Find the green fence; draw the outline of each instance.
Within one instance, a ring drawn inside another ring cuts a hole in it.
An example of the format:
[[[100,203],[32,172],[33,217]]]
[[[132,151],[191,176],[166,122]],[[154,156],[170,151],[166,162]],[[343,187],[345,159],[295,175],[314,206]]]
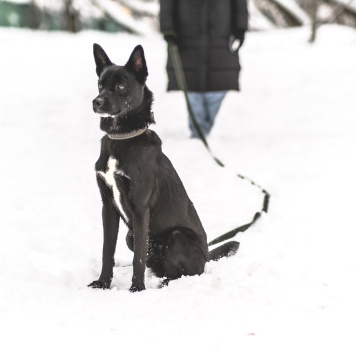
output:
[[[0,26],[11,27],[22,27],[34,29],[53,30],[68,30],[66,15],[64,13],[51,11],[38,8],[33,2],[23,3],[19,3],[8,1],[4,1],[0,0]],[[75,22],[76,32],[85,29],[91,29],[102,30],[108,32],[120,32],[126,30],[108,17],[92,18],[82,18],[78,13]]]
[[[38,21],[36,12],[36,7],[31,3],[15,3],[4,1],[0,1],[0,26],[15,27],[19,27],[38,28]]]

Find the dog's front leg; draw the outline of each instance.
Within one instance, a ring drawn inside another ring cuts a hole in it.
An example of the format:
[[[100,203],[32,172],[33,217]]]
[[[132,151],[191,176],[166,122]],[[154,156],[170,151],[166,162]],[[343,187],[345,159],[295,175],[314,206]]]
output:
[[[89,287],[96,288],[106,289],[110,288],[110,286],[113,276],[113,268],[115,264],[114,257],[116,247],[119,225],[120,218],[112,202],[107,201],[106,203],[104,200],[102,211],[103,228],[104,236],[103,250],[102,261],[102,270],[99,279],[89,284]]]
[[[134,246],[133,270],[132,285],[130,289],[131,292],[135,292],[140,291],[145,289],[145,285],[144,280],[146,264],[147,247],[149,218],[149,208],[141,208],[137,211],[136,211],[133,217]]]

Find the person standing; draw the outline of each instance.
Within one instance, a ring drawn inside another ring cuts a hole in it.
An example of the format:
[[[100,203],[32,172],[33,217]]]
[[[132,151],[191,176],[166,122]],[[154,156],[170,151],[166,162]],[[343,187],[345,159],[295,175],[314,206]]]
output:
[[[208,135],[213,127],[216,116],[227,91],[232,90],[240,91],[239,76],[240,68],[238,52],[244,41],[248,25],[248,19],[247,0],[160,0],[160,29],[166,41],[175,43],[179,50],[188,90],[188,97],[197,120],[204,134]],[[170,53],[168,53],[167,69],[168,79],[168,91],[179,90],[172,63]],[[198,134],[189,116],[189,126],[192,137],[198,137]],[[235,46],[238,40],[239,45]]]

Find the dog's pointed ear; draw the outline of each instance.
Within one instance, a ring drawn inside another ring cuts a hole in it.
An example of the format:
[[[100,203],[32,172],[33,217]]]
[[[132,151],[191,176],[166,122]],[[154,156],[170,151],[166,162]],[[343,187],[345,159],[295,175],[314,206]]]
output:
[[[100,76],[105,67],[112,65],[112,63],[107,55],[101,46],[95,43],[94,43],[93,47],[94,57],[96,65],[96,72],[98,76]]]
[[[148,71],[144,54],[144,51],[141,45],[137,45],[134,49],[128,61],[125,66],[126,68],[135,74],[140,83],[144,84],[148,75]]]

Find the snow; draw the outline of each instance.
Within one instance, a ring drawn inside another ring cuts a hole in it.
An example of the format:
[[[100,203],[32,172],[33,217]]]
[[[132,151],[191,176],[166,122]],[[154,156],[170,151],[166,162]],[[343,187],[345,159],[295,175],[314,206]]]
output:
[[[183,96],[179,93],[166,93],[165,44],[157,34],[144,39],[132,35],[85,32],[75,35],[0,28],[0,40],[2,44],[0,74],[0,160],[3,164],[0,191],[0,321],[2,355],[36,354],[41,355],[94,355],[108,351],[112,353],[143,352],[148,355],[181,354],[302,355],[324,354],[354,355],[355,288],[353,284],[356,267],[354,210],[356,173],[354,166],[356,149],[355,126],[356,31],[339,26],[321,26],[315,46],[308,44],[309,28],[249,33],[241,52],[241,93],[228,93],[209,141],[213,151],[229,167],[224,170],[215,164],[200,142],[189,139]],[[98,118],[91,110],[91,101],[96,95],[96,79],[92,49],[93,42],[101,44],[115,63],[125,63],[134,47],[140,43],[144,47],[149,70],[148,86],[155,94],[154,112],[157,124],[153,128],[163,139],[163,148],[177,169],[202,220],[210,240],[236,226],[248,222],[261,206],[263,196],[257,188],[236,177],[236,172],[248,176],[271,193],[270,210],[255,226],[236,238],[242,244],[236,256],[207,264],[204,275],[182,278],[163,289],[157,289],[158,279],[147,272],[146,291],[134,294],[128,292],[132,274],[132,255],[125,243],[125,227],[121,225],[112,290],[91,290],[85,286],[100,274],[102,240],[100,195],[96,185],[94,164],[99,154],[100,133]]]

